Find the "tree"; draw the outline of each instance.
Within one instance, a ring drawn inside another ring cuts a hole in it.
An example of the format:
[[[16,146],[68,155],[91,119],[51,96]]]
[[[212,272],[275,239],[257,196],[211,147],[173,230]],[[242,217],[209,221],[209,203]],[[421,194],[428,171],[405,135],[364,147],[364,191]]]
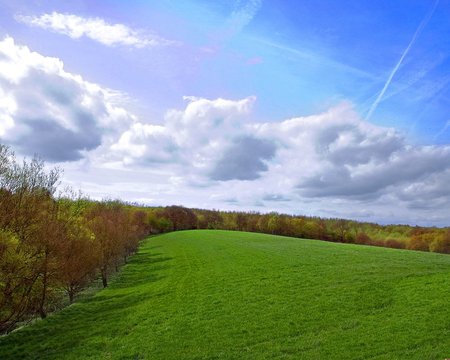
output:
[[[36,271],[35,261],[33,258],[33,252],[28,247],[21,244],[19,238],[10,231],[0,230],[0,333],[11,331],[17,322],[24,319],[32,313],[38,300],[36,291],[34,286],[39,275]]]
[[[58,168],[47,170],[43,161],[37,157],[19,163],[8,147],[0,145],[0,333],[12,330],[17,322],[29,319],[37,314],[43,318],[60,304],[61,288],[66,292],[71,303],[76,294],[83,289],[94,276],[98,267],[102,276],[103,285],[107,286],[109,270],[116,267],[137,249],[139,239],[149,232],[149,225],[146,212],[125,206],[119,202],[109,201],[94,203],[82,198],[68,197],[62,198],[55,195],[58,185],[60,172]]]
[[[170,206],[165,208],[164,208],[160,214],[160,216],[165,218],[169,220],[172,224],[174,231],[180,230],[195,229],[197,225],[197,218],[194,212],[187,208],[180,206]]]
[[[439,236],[436,236],[435,238],[430,245],[430,251],[442,253],[450,254],[450,229],[447,230],[447,231]]]
[[[88,225],[83,213],[86,207],[86,201],[79,196],[78,198],[68,198],[59,200],[59,216],[58,214],[60,228],[59,239],[57,250],[58,267],[57,276],[57,285],[64,290],[69,298],[69,302],[72,303],[76,294],[83,290],[95,275],[97,264],[98,244],[95,242],[93,233],[88,229]]]
[[[43,160],[36,157],[29,161],[25,160],[21,163],[17,162],[13,152],[7,147],[0,145],[0,222],[2,235],[3,251],[0,260],[4,280],[1,285],[2,289],[2,312],[0,321],[2,329],[7,330],[13,327],[15,323],[33,312],[38,312],[42,318],[46,316],[45,308],[48,298],[49,286],[49,275],[51,271],[52,262],[55,218],[53,195],[56,189],[59,177],[59,169],[53,169],[46,172]]]
[[[282,233],[285,226],[285,223],[284,218],[277,213],[272,213],[268,221],[267,228],[271,234],[280,234]]]
[[[360,231],[359,233],[358,231],[355,242],[358,244],[360,244],[369,245],[371,242],[372,241],[370,237],[364,232]]]
[[[421,230],[419,231],[414,231],[412,236],[409,241],[407,247],[407,249],[414,250],[425,251],[429,251],[429,244],[425,235],[425,232]]]
[[[101,275],[103,287],[107,287],[109,274],[112,267],[116,267],[118,259],[122,256],[122,252],[123,248],[121,242],[121,237],[123,234],[120,230],[122,211],[122,205],[116,201],[104,201],[95,204],[87,212],[86,217],[88,221],[88,227],[93,234],[96,243],[97,255],[97,262]]]
[[[349,226],[348,221],[342,219],[338,219],[335,223],[334,228],[337,234],[339,243],[340,242],[346,242],[346,238],[347,232],[348,232],[350,227]]]

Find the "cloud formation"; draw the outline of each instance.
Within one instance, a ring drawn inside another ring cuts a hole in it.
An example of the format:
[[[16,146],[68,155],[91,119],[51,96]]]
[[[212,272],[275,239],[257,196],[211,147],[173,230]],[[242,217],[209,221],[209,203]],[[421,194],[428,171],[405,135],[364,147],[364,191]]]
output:
[[[172,166],[177,165],[182,173],[219,180],[224,177],[219,170],[220,164],[234,160],[246,150],[258,150],[247,148],[255,143],[261,152],[258,156],[245,154],[247,161],[254,159],[257,164],[250,169],[243,169],[245,160],[241,158],[238,163],[227,164],[228,167],[233,166],[235,171],[241,169],[241,173],[233,172],[227,175],[227,180],[232,179],[254,178],[259,171],[264,171],[264,164],[259,162],[263,159],[268,158],[273,151],[265,142],[251,137],[251,129],[246,122],[246,118],[255,100],[254,96],[237,101],[221,99],[211,100],[186,96],[187,105],[184,110],[171,110],[167,112],[163,126],[143,123],[137,123],[123,133],[119,140],[111,148],[127,165],[137,164],[151,166],[158,163]]]
[[[450,145],[425,146],[411,144],[404,136],[393,129],[374,125],[364,120],[349,103],[344,102],[321,113],[277,122],[257,122],[251,112],[257,98],[251,96],[238,100],[186,97],[184,108],[169,110],[160,122],[135,117],[117,99],[121,95],[65,71],[61,60],[41,55],[15,43],[13,39],[7,38],[0,42],[0,142],[12,145],[15,150],[24,155],[40,154],[51,162],[64,162],[71,183],[94,195],[121,197],[131,201],[145,201],[154,204],[180,204],[199,207],[295,212],[314,215],[331,216],[339,215],[375,221],[445,222],[444,216],[450,209]]]
[[[276,149],[275,145],[270,140],[263,140],[251,137],[243,137],[245,138],[236,139],[233,144],[229,148],[225,150],[223,155],[214,166],[210,174],[211,179],[224,181],[236,179],[239,180],[254,180],[260,177],[261,172],[267,171],[267,166],[264,160],[270,159],[274,156]]]
[[[147,33],[143,31],[132,29],[123,24],[110,24],[100,18],[86,18],[71,14],[64,14],[54,12],[38,16],[31,16],[17,15],[16,19],[20,22],[27,24],[27,25],[49,30],[68,36],[75,39],[86,37],[107,46],[126,46],[140,48],[172,44],[174,42],[162,38],[156,35]]]
[[[16,45],[12,38],[7,38],[0,42],[0,136],[2,141],[10,144],[21,153],[25,155],[39,154],[47,160],[57,162],[78,160],[84,157],[83,153],[95,149],[106,142],[108,134],[128,128],[133,121],[133,116],[114,103],[115,93],[85,80],[79,76],[68,73],[64,69],[62,61],[56,58],[46,57],[31,51],[25,46]]]
[[[412,204],[411,189],[421,189],[425,192],[450,195],[450,191],[444,186],[446,175],[450,170],[450,146],[415,146],[408,144],[406,138],[391,128],[376,126],[362,119],[349,103],[343,103],[320,114],[277,122],[260,123],[249,120],[254,98],[236,100],[190,98],[185,110],[169,110],[163,125],[136,124],[124,133],[112,149],[129,165],[146,163],[150,166],[155,164],[177,166],[171,169],[183,178],[193,177],[206,186],[214,186],[215,182],[230,182],[243,192],[249,193],[245,185],[236,184],[251,182],[251,191],[255,200],[269,202],[284,202],[288,199],[318,200],[322,198],[343,201],[376,201],[389,197]]]
[[[441,176],[450,168],[450,146],[413,146],[408,144],[405,138],[392,129],[375,126],[361,119],[349,104],[342,104],[322,114],[301,118],[290,119],[280,123],[267,123],[259,126],[259,135],[284,144],[274,161],[284,173],[295,180],[295,187],[302,197],[311,198],[323,197],[347,199],[377,199],[390,192],[395,196],[399,190],[428,178],[432,175]]]

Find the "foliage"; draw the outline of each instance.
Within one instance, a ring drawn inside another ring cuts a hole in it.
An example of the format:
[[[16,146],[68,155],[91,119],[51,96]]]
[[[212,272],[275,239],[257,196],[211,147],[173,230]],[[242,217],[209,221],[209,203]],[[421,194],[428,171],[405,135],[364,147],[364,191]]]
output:
[[[108,274],[135,252],[138,246],[138,241],[146,235],[146,214],[138,210],[130,208],[119,202],[93,202],[69,192],[65,197],[57,198],[55,194],[58,184],[60,171],[56,169],[46,170],[44,162],[36,157],[29,161],[18,162],[10,149],[0,144],[0,333],[11,331],[18,322],[26,321],[38,315],[42,318],[46,317],[48,312],[61,307],[61,291],[65,292],[71,303],[78,292],[84,289],[97,274],[99,269],[106,287]]]

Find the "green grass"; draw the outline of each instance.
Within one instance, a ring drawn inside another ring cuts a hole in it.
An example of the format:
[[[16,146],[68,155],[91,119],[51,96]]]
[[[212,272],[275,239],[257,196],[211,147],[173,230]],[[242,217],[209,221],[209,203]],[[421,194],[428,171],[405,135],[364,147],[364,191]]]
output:
[[[450,256],[435,254],[313,241],[249,233],[201,230],[170,233],[145,240],[138,253],[123,270],[109,288],[52,316],[0,339],[0,359],[309,359],[443,359],[450,356]]]

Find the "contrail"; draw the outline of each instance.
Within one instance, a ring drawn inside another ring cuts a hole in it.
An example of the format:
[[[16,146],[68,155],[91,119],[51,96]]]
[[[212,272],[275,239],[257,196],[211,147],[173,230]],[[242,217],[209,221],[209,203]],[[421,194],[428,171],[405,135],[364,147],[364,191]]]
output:
[[[367,113],[366,120],[369,120],[375,110],[381,101],[393,78],[400,67],[404,59],[420,34],[428,23],[433,15],[438,5],[439,1],[440,0],[436,0],[432,8],[427,15],[422,21],[419,26],[416,30],[411,40],[397,63],[391,72],[383,88],[374,102]]]

